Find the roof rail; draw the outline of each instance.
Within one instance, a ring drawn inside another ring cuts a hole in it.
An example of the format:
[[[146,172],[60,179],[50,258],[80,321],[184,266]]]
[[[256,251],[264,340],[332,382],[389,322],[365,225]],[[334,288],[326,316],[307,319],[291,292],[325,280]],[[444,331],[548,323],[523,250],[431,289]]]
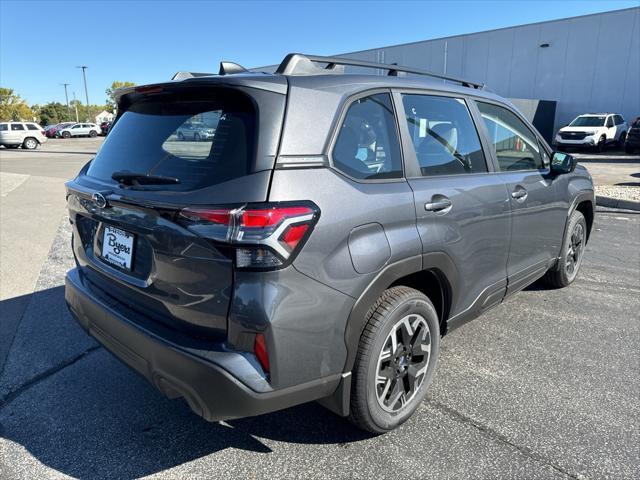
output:
[[[397,76],[399,72],[417,74],[459,83],[463,86],[478,89],[483,89],[485,84],[470,81],[468,80],[416,68],[400,66],[396,64],[390,64],[371,62],[339,57],[334,57],[310,55],[292,53],[287,55],[278,67],[276,73],[287,75],[300,75],[318,73],[336,73],[336,66],[352,66],[388,70],[388,76]],[[325,67],[314,65],[317,63],[326,63]]]

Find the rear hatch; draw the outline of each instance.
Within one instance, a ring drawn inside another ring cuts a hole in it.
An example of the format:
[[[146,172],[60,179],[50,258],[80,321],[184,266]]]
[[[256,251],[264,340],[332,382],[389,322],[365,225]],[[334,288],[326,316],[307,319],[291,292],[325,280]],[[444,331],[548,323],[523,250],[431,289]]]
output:
[[[227,328],[227,315],[233,284],[233,257],[224,244],[190,226],[180,211],[214,205],[239,205],[266,200],[283,117],[285,95],[264,89],[205,83],[201,82],[183,82],[140,88],[120,98],[118,118],[96,156],[75,179],[67,183],[67,198],[70,218],[74,226],[73,249],[82,276],[109,298],[114,305],[121,304],[168,326],[212,337],[224,336]]]

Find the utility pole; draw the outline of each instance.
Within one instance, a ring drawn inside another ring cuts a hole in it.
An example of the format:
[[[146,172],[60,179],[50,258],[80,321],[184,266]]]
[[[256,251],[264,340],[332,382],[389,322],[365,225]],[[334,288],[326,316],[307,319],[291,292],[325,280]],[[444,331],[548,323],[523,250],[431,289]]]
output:
[[[74,106],[76,119],[76,123],[79,123],[78,110],[77,111],[76,95],[74,90],[73,94]]]
[[[64,87],[65,92],[65,96],[67,111],[67,115],[69,115],[69,104],[67,87],[71,84],[68,83],[62,83],[61,85],[65,86]]]
[[[89,104],[88,93],[86,77],[86,69],[89,68],[85,65],[81,65],[83,66],[79,66],[75,67],[78,68],[82,69],[84,84],[86,101],[87,111],[87,117],[89,114]]]

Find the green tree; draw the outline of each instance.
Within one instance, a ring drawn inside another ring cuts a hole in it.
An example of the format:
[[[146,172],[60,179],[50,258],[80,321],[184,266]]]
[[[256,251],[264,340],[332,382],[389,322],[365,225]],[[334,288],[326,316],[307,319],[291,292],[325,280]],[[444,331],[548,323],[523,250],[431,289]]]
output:
[[[21,97],[15,93],[13,89],[0,87],[0,121],[33,121],[34,117],[33,111],[29,107],[25,101]]]
[[[116,109],[116,104],[114,94],[117,89],[127,87],[131,87],[137,85],[133,82],[125,81],[117,81],[117,80],[112,83],[111,87],[106,89],[105,92],[107,96],[106,105],[107,103],[107,111],[111,112]]]
[[[67,109],[66,105],[64,105],[58,102],[50,102],[37,108],[36,115],[42,125],[50,125],[64,122],[65,121],[75,121],[75,113],[72,113],[72,109]]]

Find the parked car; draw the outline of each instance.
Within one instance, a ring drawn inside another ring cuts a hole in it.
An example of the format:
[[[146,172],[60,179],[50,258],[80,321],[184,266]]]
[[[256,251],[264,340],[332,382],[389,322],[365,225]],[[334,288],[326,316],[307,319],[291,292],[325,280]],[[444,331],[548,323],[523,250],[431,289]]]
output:
[[[62,123],[56,124],[49,127],[45,129],[45,133],[48,138],[56,138],[60,136],[59,134],[60,130],[66,128],[75,124],[75,122],[64,122]]]
[[[0,145],[4,145],[7,148],[17,148],[21,146],[25,149],[35,149],[40,145],[46,142],[47,140],[44,130],[41,126],[33,122],[4,122],[0,124]]]
[[[636,117],[636,118],[632,123],[627,133],[624,146],[625,152],[631,154],[640,148],[640,117]]]
[[[179,141],[191,140],[193,141],[212,140],[215,134],[215,129],[209,127],[202,123],[189,122],[182,125],[177,129],[176,135]]]
[[[556,135],[554,144],[559,147],[587,147],[596,149],[598,151],[603,151],[606,145],[613,143],[620,146],[624,145],[628,127],[624,119],[621,115],[612,113],[604,113],[600,114],[586,114],[578,116],[568,125],[560,129]]]
[[[102,122],[100,125],[101,135],[106,136],[108,133],[111,126],[112,122]]]
[[[67,138],[81,136],[85,136],[94,137],[101,133],[100,127],[93,123],[76,123],[61,129],[58,134],[63,138]]]
[[[430,73],[393,65],[290,54],[273,74],[253,73],[222,63],[219,75],[193,77],[183,72],[174,81],[118,91],[119,127],[109,134],[95,158],[66,184],[76,267],[66,275],[66,301],[75,320],[91,335],[170,398],[184,397],[194,411],[209,421],[256,415],[316,400],[366,430],[385,433],[408,419],[424,399],[436,367],[441,337],[542,277],[553,288],[571,285],[579,271],[594,220],[594,190],[590,174],[569,155],[554,151],[511,103],[476,83],[452,77],[431,82]],[[211,145],[193,149],[169,140],[185,125],[207,115],[219,119]],[[339,74],[344,64],[388,71],[392,76]],[[393,75],[405,71],[423,76]]]

